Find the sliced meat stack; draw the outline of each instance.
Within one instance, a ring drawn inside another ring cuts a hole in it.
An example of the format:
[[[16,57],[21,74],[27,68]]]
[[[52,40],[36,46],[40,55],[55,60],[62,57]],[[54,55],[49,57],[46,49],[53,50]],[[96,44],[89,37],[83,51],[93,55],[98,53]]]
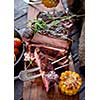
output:
[[[29,44],[28,46],[28,50],[26,54],[25,52],[25,61],[26,61],[30,59],[31,61],[37,65],[37,67],[40,67],[40,73],[42,74],[42,78],[44,85],[46,89],[46,91],[48,91],[50,87],[54,85],[54,84],[58,82],[59,76],[57,72],[55,71],[55,67],[56,68],[65,64],[69,63],[69,59],[67,58],[69,53],[68,50],[64,49],[65,48],[60,48],[52,47],[40,44]],[[58,59],[62,58],[63,56],[63,59],[61,61],[57,62]],[[51,63],[53,62],[55,61],[55,63]],[[67,67],[66,65],[65,70]]]
[[[46,30],[42,30],[34,34],[34,36],[32,36],[31,31],[25,31],[25,34],[23,36],[23,40],[26,44],[26,54],[25,56],[30,54],[31,55],[30,59],[31,57],[32,62],[36,64],[38,68],[39,66],[40,68],[40,73],[42,74],[42,78],[44,85],[46,89],[46,91],[48,91],[50,87],[54,85],[54,84],[58,82],[59,78],[59,73],[54,69],[60,66],[62,66],[69,63],[69,59],[68,58],[70,51],[70,49],[72,42],[71,40],[66,38],[67,39],[61,38],[64,36],[68,35],[68,33],[67,31],[71,32],[73,24],[71,23],[73,22],[64,21],[66,22],[62,21],[61,23],[60,22],[57,30],[57,26],[56,29],[54,27],[49,27],[49,29],[51,28],[52,31],[49,32],[49,31],[45,29]],[[60,58],[64,58],[63,59],[57,62],[58,58],[59,60]],[[63,71],[66,69],[68,69],[67,66],[64,68],[61,69],[65,69]],[[25,61],[27,61],[27,57],[25,57]],[[60,68],[60,74],[62,71]],[[59,30],[59,32],[57,33],[58,29]],[[55,34],[53,33],[55,30]],[[56,61],[55,62],[55,63],[52,62]],[[61,28],[60,26],[61,25]]]
[[[39,49],[40,48],[36,48],[34,52],[35,60],[36,58],[35,62],[36,62],[38,67],[40,67],[40,72],[42,75],[42,79],[47,92],[48,92],[50,86],[55,83],[58,82],[58,78],[59,78],[57,74],[55,73],[54,68],[54,67],[48,59],[47,56],[43,55],[44,54],[40,52]]]

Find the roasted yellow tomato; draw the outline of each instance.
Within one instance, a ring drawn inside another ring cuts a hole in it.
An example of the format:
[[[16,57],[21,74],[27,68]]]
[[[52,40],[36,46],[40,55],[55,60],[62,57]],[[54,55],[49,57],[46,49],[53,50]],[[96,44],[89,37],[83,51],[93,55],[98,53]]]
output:
[[[42,5],[43,3],[45,7],[46,6],[48,8],[56,7],[58,5],[59,1],[60,0],[42,0]]]
[[[72,96],[70,95],[75,95],[79,90],[82,84],[82,80],[79,74],[75,72],[70,71],[66,71],[62,73],[60,77],[59,87],[62,93],[66,93],[64,94],[68,95]]]

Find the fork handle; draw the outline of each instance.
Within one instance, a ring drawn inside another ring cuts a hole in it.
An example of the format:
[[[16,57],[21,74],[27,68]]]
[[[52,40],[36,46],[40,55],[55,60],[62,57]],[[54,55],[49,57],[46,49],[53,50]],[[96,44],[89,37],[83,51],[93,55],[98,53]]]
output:
[[[37,74],[37,75],[29,77],[25,80],[24,81],[30,80],[41,77],[43,75],[41,74]],[[64,67],[68,66],[70,64],[66,64],[64,65],[63,65],[57,68],[54,69],[57,70]]]
[[[42,74],[37,74],[37,75],[29,77],[23,80],[24,81],[32,80],[36,78],[38,78],[42,76]]]

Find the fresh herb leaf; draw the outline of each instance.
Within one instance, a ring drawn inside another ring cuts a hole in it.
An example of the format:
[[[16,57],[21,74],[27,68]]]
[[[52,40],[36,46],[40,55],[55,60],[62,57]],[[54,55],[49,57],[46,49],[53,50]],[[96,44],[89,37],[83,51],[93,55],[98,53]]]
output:
[[[47,26],[47,25],[43,20],[40,19],[34,20],[33,24],[34,23],[32,26],[32,29],[34,33],[35,33],[46,28]]]
[[[32,65],[32,61],[30,61],[30,65]]]

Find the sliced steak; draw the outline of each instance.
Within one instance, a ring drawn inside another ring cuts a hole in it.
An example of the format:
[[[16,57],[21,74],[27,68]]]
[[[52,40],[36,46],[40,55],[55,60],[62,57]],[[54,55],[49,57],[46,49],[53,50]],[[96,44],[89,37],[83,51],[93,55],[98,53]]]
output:
[[[54,67],[51,63],[47,58],[45,55],[42,55],[44,54],[39,51],[39,48],[36,48],[34,51],[34,56],[36,60],[34,61],[36,62],[38,67],[40,67],[40,72],[42,75],[42,79],[47,92],[48,92],[48,91],[51,86],[52,85],[58,82],[58,80],[59,76],[54,72]]]
[[[49,46],[47,46],[40,44],[31,44],[30,46],[29,44],[30,51],[34,52],[35,47],[36,48],[39,48],[41,52],[50,56],[55,57],[60,56],[64,56],[66,54],[67,56],[68,51],[62,48],[57,48]]]
[[[45,45],[52,46],[53,47],[62,48],[69,49],[71,43],[72,42],[68,40],[56,39],[58,38],[53,38],[43,35],[39,34],[41,33],[36,33],[32,39],[31,42],[35,43],[39,43]]]

